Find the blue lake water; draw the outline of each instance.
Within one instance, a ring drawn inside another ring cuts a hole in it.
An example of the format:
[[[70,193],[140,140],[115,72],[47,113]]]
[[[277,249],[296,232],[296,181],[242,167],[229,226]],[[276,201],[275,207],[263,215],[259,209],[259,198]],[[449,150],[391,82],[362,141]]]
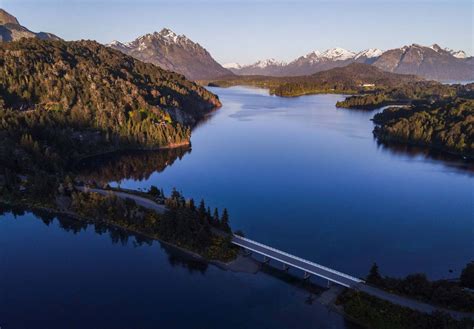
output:
[[[212,206],[229,209],[233,228],[242,230],[251,238],[309,259],[360,276],[365,276],[371,264],[377,261],[382,272],[393,276],[423,271],[433,278],[458,276],[463,266],[474,257],[474,185],[472,165],[453,159],[446,159],[416,151],[378,145],[372,134],[374,112],[338,109],[333,105],[344,96],[334,95],[319,95],[290,98],[271,96],[264,90],[237,87],[228,89],[212,88],[219,95],[224,106],[193,132],[192,151],[160,173],[154,173],[146,179],[126,179],[121,181],[121,187],[146,188],[155,184],[169,192],[173,187],[198,200],[204,197]]]
[[[93,168],[101,178],[128,188],[145,188],[156,185],[168,192],[174,187],[197,200],[203,198],[213,207],[228,208],[233,228],[243,230],[248,237],[356,276],[365,276],[371,264],[376,260],[383,274],[396,275],[425,271],[431,278],[457,277],[464,265],[474,258],[474,170],[469,163],[409,148],[378,145],[371,133],[373,126],[370,112],[336,109],[334,104],[344,97],[336,95],[318,95],[287,99],[269,96],[265,90],[240,88],[212,89],[225,105],[193,131],[191,152],[169,151],[164,159],[131,155],[125,160],[115,159],[106,167]],[[316,302],[308,303],[308,292],[269,273],[248,274],[225,271],[214,266],[198,263],[158,243],[138,244],[137,239],[116,231],[107,232],[102,228],[84,227],[74,221],[54,219],[26,212],[15,216],[9,211],[0,218],[0,328],[160,328],[353,328],[337,314]]]

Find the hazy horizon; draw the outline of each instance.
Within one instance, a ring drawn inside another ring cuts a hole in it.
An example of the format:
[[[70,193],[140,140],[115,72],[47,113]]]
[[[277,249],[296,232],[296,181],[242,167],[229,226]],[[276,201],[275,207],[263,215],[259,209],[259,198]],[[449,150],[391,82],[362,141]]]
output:
[[[473,52],[473,5],[471,1],[434,2],[420,1],[413,3],[407,1],[395,2],[391,1],[373,2],[338,1],[334,2],[316,1],[246,1],[237,3],[233,1],[139,1],[132,4],[119,0],[84,1],[40,0],[1,0],[0,6],[18,19],[22,25],[34,31],[51,32],[67,40],[92,39],[105,44],[115,40],[123,42],[131,41],[141,35],[168,28],[179,34],[183,34],[205,47],[220,64],[232,62],[247,64],[262,59],[273,58],[284,61],[290,61],[311,51],[339,47],[354,51],[359,51],[369,48],[391,49],[414,43],[428,46],[435,43],[456,50],[463,50],[470,56]]]

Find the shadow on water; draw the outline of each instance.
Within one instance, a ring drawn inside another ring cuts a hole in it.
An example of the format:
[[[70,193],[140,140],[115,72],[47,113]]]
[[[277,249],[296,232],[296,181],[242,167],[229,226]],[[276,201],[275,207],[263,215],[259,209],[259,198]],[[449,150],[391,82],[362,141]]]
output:
[[[72,218],[66,215],[58,214],[53,214],[47,211],[39,209],[26,209],[21,207],[8,205],[0,202],[0,216],[10,213],[16,217],[23,216],[28,213],[32,213],[37,219],[42,221],[46,226],[50,226],[57,221],[58,226],[61,230],[76,235],[92,227],[95,233],[99,235],[108,235],[112,244],[119,244],[123,246],[132,245],[133,247],[150,246],[154,243],[159,243],[161,248],[167,254],[169,264],[173,267],[181,267],[187,269],[189,273],[196,273],[205,274],[209,266],[208,262],[198,258],[187,252],[178,248],[163,242],[152,239],[142,235],[102,223],[90,223]],[[310,293],[304,302],[311,304],[315,301],[315,296],[319,295],[327,289],[319,284],[310,280],[303,280],[302,275],[278,268],[276,264],[270,264],[261,262],[254,258],[256,262],[260,263],[260,272],[298,289]],[[216,267],[223,269],[221,265]]]
[[[57,214],[53,214],[47,211],[38,209],[33,210],[4,204],[0,202],[0,216],[10,213],[16,217],[25,215],[27,213],[32,213],[35,217],[43,222],[47,227],[57,221],[58,227],[64,231],[75,235],[92,227],[97,235],[103,235],[107,234],[113,244],[119,244],[123,246],[131,245],[135,247],[150,246],[155,242],[159,243],[160,247],[167,253],[169,264],[173,267],[182,267],[186,269],[191,273],[197,272],[203,274],[205,273],[208,267],[208,263],[195,257],[188,253],[175,247],[160,241],[155,240],[139,234],[130,232],[126,230],[101,223],[90,223],[77,220],[66,215]]]
[[[124,179],[132,179],[141,181],[147,179],[155,172],[161,172],[177,160],[181,160],[186,154],[191,153],[191,146],[155,151],[134,151],[116,152],[87,159],[79,163],[75,168],[74,173],[80,179],[86,181],[93,181],[101,183],[107,183],[111,181],[120,181]]]
[[[381,142],[374,136],[378,149],[396,156],[402,156],[412,160],[417,158],[421,158],[426,161],[430,162],[443,164],[445,167],[458,173],[466,174],[470,176],[474,176],[474,160],[470,159],[464,159],[457,155],[452,154],[434,149],[426,147],[393,142]]]

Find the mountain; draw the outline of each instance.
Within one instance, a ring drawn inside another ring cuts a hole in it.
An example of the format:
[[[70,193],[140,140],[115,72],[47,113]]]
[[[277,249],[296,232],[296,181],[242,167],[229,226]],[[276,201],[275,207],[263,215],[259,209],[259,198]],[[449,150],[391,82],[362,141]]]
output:
[[[372,64],[383,52],[382,50],[375,48],[371,48],[362,51],[356,54],[353,58],[354,61],[360,63]]]
[[[190,133],[189,125],[193,125],[220,104],[218,98],[204,88],[186,79],[182,75],[162,69],[152,64],[143,62],[93,41],[81,41],[73,42],[42,40],[32,38],[0,44],[0,56],[2,64],[0,68],[0,161],[8,166],[36,164],[47,167],[51,170],[61,168],[88,154],[127,148],[148,148],[171,147],[189,143]],[[26,80],[24,72],[29,72]]]
[[[416,44],[386,51],[374,61],[373,65],[377,67],[390,72],[406,74],[413,74],[421,76],[428,79],[441,80],[470,80],[474,79],[474,67],[461,57],[463,52],[454,52],[448,49],[444,49],[435,44],[430,47],[427,47]]]
[[[357,62],[365,63],[367,59],[374,56],[370,51],[380,51],[378,50],[367,50],[365,54],[352,52],[338,47],[325,50],[321,52],[317,50],[300,57],[288,63],[281,62],[271,59],[263,61],[259,61],[250,65],[242,66],[238,64],[228,68],[234,73],[240,75],[258,75],[281,76],[294,76],[307,75],[337,67],[345,66],[353,62],[354,57],[359,55]]]
[[[60,38],[55,35],[50,33],[42,32],[36,33],[31,31],[25,27],[20,25],[19,21],[13,16],[4,10],[0,8],[0,41],[6,42],[18,40],[22,38],[36,38],[41,39],[60,40]]]
[[[159,66],[164,69],[174,71],[184,75],[191,80],[199,80],[219,78],[228,75],[232,75],[232,72],[225,68],[215,61],[206,49],[183,35],[178,35],[168,29],[164,29],[159,32],[144,35],[128,43],[123,43],[116,41],[106,45],[145,62],[151,63]]]
[[[375,48],[367,49],[357,53],[341,48],[334,48],[321,52],[317,50],[293,60],[287,64],[281,63],[274,66],[275,60],[268,61],[268,65],[261,65],[265,61],[260,61],[252,65],[242,66],[235,63],[229,69],[234,73],[240,75],[296,76],[308,75],[334,68],[346,66],[352,63],[372,64],[383,70],[395,73],[410,74],[418,75],[424,78],[438,80],[474,80],[473,58],[467,56],[465,52],[461,50],[457,51],[435,45],[427,47],[415,44],[385,51]]]
[[[241,75],[265,75],[272,76],[279,75],[279,74],[284,66],[288,65],[284,62],[280,62],[272,58],[270,59],[260,60],[252,64],[246,65],[241,65],[237,63],[228,63],[223,66],[228,69],[234,73]]]

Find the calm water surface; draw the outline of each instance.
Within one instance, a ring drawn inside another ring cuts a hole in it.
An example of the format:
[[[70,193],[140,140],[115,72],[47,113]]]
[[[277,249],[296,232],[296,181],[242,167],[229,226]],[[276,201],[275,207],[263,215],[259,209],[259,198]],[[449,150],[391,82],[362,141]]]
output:
[[[472,164],[409,150],[378,145],[373,136],[372,112],[338,109],[333,105],[344,97],[336,95],[319,95],[294,98],[281,98],[268,95],[265,90],[240,88],[212,89],[221,99],[224,105],[210,120],[196,129],[192,139],[192,151],[160,173],[154,173],[146,179],[126,179],[121,181],[121,186],[131,188],[146,188],[154,184],[168,191],[175,187],[191,197],[208,200],[212,206],[229,208],[233,228],[242,230],[251,238],[295,254],[356,275],[365,276],[371,264],[376,261],[384,274],[403,275],[414,272],[424,272],[433,278],[458,276],[463,266],[474,257],[474,180]]]
[[[461,161],[445,159],[411,149],[380,146],[372,137],[372,113],[337,109],[333,105],[343,96],[323,95],[287,99],[268,96],[264,90],[241,88],[215,89],[225,105],[194,131],[191,151],[174,150],[157,155],[130,155],[95,163],[88,175],[130,188],[146,188],[155,184],[169,192],[174,186],[196,200],[203,198],[212,206],[229,209],[233,228],[244,230],[248,237],[351,274],[365,276],[372,262],[376,261],[384,274],[403,275],[414,272],[427,272],[431,278],[456,277],[465,263],[474,258],[474,195],[472,166]],[[235,273],[192,261],[158,243],[139,243],[141,239],[103,228],[84,227],[74,222],[26,213],[14,215],[9,211],[0,218],[0,327],[5,328],[155,328],[159,326],[205,328],[352,328],[342,318],[316,302],[308,303],[309,293],[272,275],[264,273],[252,274]]]

